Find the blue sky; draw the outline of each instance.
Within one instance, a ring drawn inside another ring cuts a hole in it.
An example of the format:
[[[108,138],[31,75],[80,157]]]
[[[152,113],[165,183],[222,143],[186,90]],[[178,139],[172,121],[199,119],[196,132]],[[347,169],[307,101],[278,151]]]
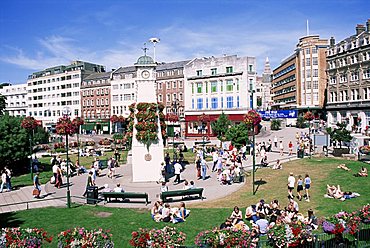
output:
[[[73,60],[82,60],[104,65],[109,69],[132,65],[142,53],[143,43],[153,36],[162,39],[156,48],[157,61],[169,62],[202,56],[220,56],[224,54],[243,56],[257,56],[258,72],[262,72],[265,57],[269,57],[272,67],[278,66],[279,62],[292,53],[300,37],[306,35],[306,20],[309,20],[310,34],[318,34],[323,38],[335,37],[337,41],[354,34],[356,24],[364,24],[370,16],[370,0],[282,0],[249,0],[161,0],[156,1],[92,0],[2,0],[0,4],[0,82],[23,83],[27,81],[27,76],[33,72],[61,64],[68,64]],[[153,50],[150,43],[148,54],[152,56]]]

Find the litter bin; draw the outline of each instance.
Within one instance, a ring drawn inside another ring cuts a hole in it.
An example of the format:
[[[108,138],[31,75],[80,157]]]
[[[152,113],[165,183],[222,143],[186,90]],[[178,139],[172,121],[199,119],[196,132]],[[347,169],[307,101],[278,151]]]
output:
[[[98,200],[98,187],[96,186],[92,186],[87,188],[87,204],[96,204]]]
[[[298,150],[297,153],[297,158],[304,158],[304,150]]]

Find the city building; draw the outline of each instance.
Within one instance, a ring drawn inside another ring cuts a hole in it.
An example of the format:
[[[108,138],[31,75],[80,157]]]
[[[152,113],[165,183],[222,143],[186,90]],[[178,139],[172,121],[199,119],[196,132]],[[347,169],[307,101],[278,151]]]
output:
[[[129,105],[135,102],[136,97],[136,93],[135,80],[137,76],[135,66],[129,66],[127,67],[121,67],[116,70],[112,71],[111,82],[111,115],[115,115],[119,116],[128,117],[130,113]],[[117,132],[119,130],[111,130]]]
[[[296,109],[300,112],[304,112],[315,109],[316,113],[322,113],[326,97],[325,95],[326,89],[326,50],[329,44],[327,39],[322,39],[317,35],[309,35],[300,38],[295,50],[293,54],[281,62],[279,66],[273,70],[272,88],[274,107],[276,109]]]
[[[100,73],[94,73],[88,76],[82,81],[81,87],[81,116],[83,117],[85,124],[81,126],[82,133],[89,133],[94,132],[98,134],[110,134],[110,119],[111,107],[110,103],[111,99],[110,94],[111,88],[110,84],[110,80],[111,72],[102,72]]]
[[[184,131],[184,123],[183,121],[185,117],[184,112],[185,103],[184,90],[184,68],[185,64],[189,62],[189,60],[186,61],[182,61],[158,64],[156,71],[157,98],[159,102],[165,105],[165,114],[171,114],[169,113],[175,114],[179,117],[179,121],[175,122],[167,122],[167,128],[168,134],[171,138],[176,133],[181,136],[183,129]]]
[[[257,76],[256,82],[257,81],[255,92],[257,101],[257,109],[262,110],[270,110],[272,102],[271,95],[271,77],[272,73],[270,65],[268,58],[266,58],[264,69],[262,76]]]
[[[201,137],[205,135],[212,136],[210,121],[215,121],[222,112],[228,115],[230,120],[237,123],[243,121],[244,116],[251,107],[256,105],[256,97],[251,98],[251,90],[255,91],[256,77],[256,61],[255,57],[237,57],[236,55],[220,57],[213,57],[196,58],[187,63],[184,68],[185,82],[185,136],[190,137]],[[204,113],[209,120],[204,128],[199,118]]]
[[[43,126],[53,131],[59,118],[65,113],[69,112],[72,119],[78,116],[81,116],[80,89],[80,85],[84,78],[93,73],[106,71],[105,70],[104,66],[81,61],[73,61],[69,66],[62,65],[53,67],[37,72],[32,73],[28,78],[27,83],[28,111],[28,115],[42,122]]]
[[[370,34],[370,19],[368,19],[365,25],[357,25],[355,34],[335,44],[335,38],[330,38],[330,46],[327,52],[328,97],[327,101],[328,121],[328,126],[335,126],[337,122],[345,122],[348,124],[347,128],[357,132],[366,132],[370,123]]]
[[[0,88],[0,94],[6,97],[6,112],[11,116],[17,116],[24,117],[26,116],[28,111],[27,110],[28,107],[27,102],[27,84],[25,83],[26,84],[8,85],[2,87],[4,88]]]

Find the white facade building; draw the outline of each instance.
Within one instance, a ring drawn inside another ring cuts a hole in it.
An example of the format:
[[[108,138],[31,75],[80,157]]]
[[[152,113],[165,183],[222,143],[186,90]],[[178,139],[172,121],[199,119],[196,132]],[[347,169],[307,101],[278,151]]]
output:
[[[25,84],[27,83],[21,84],[5,86],[1,89],[0,90],[0,94],[6,97],[6,112],[11,116],[19,116],[24,117],[26,116],[28,111],[27,110],[28,107],[27,102],[27,84]]]
[[[63,66],[63,65],[45,69],[45,70],[33,73],[29,76],[27,81],[28,101],[28,115],[33,117],[38,120],[42,121],[43,126],[50,129],[55,127],[58,120],[63,114],[63,109],[67,107],[70,109],[71,117],[72,119],[78,116],[81,116],[80,87],[83,78],[94,72],[104,72],[104,66],[93,64],[81,61],[73,61],[69,66]]]
[[[250,91],[255,90],[256,78],[256,61],[255,57],[239,57],[234,55],[230,56],[199,58],[195,58],[185,65],[184,71],[185,79],[185,117],[186,125],[185,136],[200,136],[198,117],[203,114],[208,115],[211,121],[215,121],[222,112],[228,115],[230,120],[237,122],[243,121],[244,115],[252,108],[252,103],[256,108],[256,95],[252,101]],[[208,121],[207,126],[207,133],[208,137],[212,133],[210,129],[210,124]]]
[[[128,67],[121,67],[112,73],[111,84],[111,115],[115,115],[119,116],[128,117],[130,113],[129,106],[130,105],[135,102],[136,96],[137,94],[135,85],[136,75],[136,69],[133,65]]]

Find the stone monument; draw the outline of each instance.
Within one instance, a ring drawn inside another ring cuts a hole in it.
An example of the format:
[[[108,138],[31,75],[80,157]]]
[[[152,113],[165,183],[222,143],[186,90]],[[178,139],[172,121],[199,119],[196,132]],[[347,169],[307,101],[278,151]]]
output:
[[[159,117],[157,119],[157,134],[158,138],[155,142],[151,142],[149,146],[138,140],[136,136],[138,132],[135,126],[138,122],[137,115],[136,117],[137,110],[135,110],[134,124],[132,142],[132,162],[133,182],[140,182],[157,181],[160,177],[160,173],[161,163],[164,162],[164,152],[163,139],[161,133],[161,127]],[[156,87],[156,64],[152,58],[146,55],[146,48],[144,48],[145,55],[138,58],[137,63],[135,63],[136,71],[137,74],[135,83],[136,91],[136,105],[140,103],[150,103],[157,104]],[[151,110],[158,116],[158,109],[156,110]]]

